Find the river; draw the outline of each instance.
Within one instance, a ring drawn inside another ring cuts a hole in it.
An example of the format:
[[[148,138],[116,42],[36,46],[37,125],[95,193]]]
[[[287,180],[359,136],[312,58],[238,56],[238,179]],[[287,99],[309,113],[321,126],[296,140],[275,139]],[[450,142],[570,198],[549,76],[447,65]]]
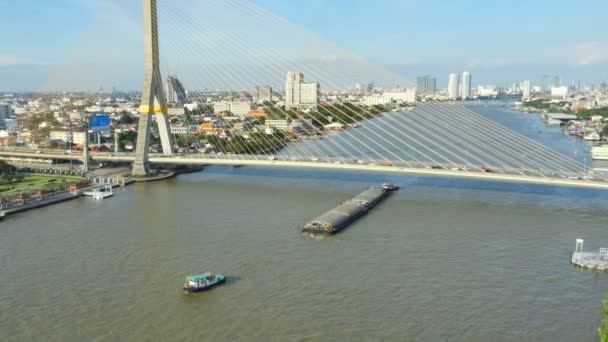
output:
[[[572,268],[569,261],[577,237],[585,238],[587,251],[608,245],[606,209],[608,197],[603,191],[428,177],[284,169],[209,167],[205,171],[158,183],[133,185],[104,202],[84,198],[14,216],[0,223],[0,335],[3,341],[44,340],[66,341],[173,340],[372,340],[595,341],[602,300],[608,292],[608,274]],[[300,234],[298,226],[365,188],[388,180],[403,188],[369,214],[336,236],[322,239]],[[498,106],[475,108],[508,126],[578,158],[589,151],[584,142],[572,142],[557,129],[543,126],[536,116],[512,112]],[[197,295],[186,295],[180,290],[185,274],[196,271],[213,271],[227,275],[227,284]]]

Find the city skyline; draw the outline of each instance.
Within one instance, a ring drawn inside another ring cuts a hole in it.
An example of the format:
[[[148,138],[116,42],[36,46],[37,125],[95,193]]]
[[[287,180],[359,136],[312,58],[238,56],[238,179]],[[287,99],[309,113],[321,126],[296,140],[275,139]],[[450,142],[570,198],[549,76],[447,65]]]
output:
[[[235,30],[255,26],[251,19],[240,19],[247,11],[255,10],[276,23],[259,28],[256,34],[283,42],[279,28],[285,28],[296,33],[299,41],[315,47],[310,55],[284,44],[278,53],[291,63],[311,64],[314,60],[356,55],[373,64],[380,64],[415,84],[416,76],[429,74],[438,79],[438,88],[447,87],[446,75],[455,70],[468,70],[475,75],[474,84],[507,84],[525,79],[538,80],[545,74],[559,74],[566,84],[576,81],[599,83],[605,79],[608,62],[608,46],[604,37],[594,27],[601,22],[600,14],[607,6],[597,1],[582,9],[561,1],[546,8],[547,1],[524,6],[490,5],[470,1],[460,6],[435,6],[433,11],[424,11],[436,3],[421,4],[414,2],[393,3],[384,1],[380,6],[360,2],[353,6],[345,6],[341,1],[331,4],[313,1],[305,5],[286,3],[274,0],[248,2],[249,9],[233,10],[229,22],[235,25]],[[138,5],[121,0],[84,2],[75,0],[61,0],[52,4],[41,4],[40,12],[20,11],[18,4],[3,3],[0,19],[17,33],[4,38],[0,54],[0,91],[40,90],[59,68],[69,68],[75,74],[82,74],[82,70],[95,56],[104,55],[97,75],[90,76],[101,80],[92,87],[88,78],[75,83],[83,87],[98,88],[100,84],[108,88],[114,86],[122,90],[138,89],[141,85],[140,72],[144,62],[139,50],[142,43],[139,38],[141,18],[138,12]],[[499,29],[511,23],[508,15],[502,15],[490,30],[480,29],[496,11],[516,12],[524,18],[509,30]],[[199,9],[214,8],[221,14],[226,4],[197,3],[184,0],[179,3],[185,8]],[[172,65],[171,49],[164,49],[168,61],[164,68],[187,72],[200,67],[194,64],[179,68]],[[172,40],[171,32],[163,29],[162,21],[171,19],[170,14],[161,14],[161,42]],[[245,65],[261,61],[261,56],[258,60],[236,57],[233,63]],[[394,17],[406,9],[412,13],[405,22]],[[368,17],[375,30],[369,30],[367,25],[356,25]],[[459,37],[441,28],[455,25]],[[212,24],[221,24],[224,15],[219,18],[205,18]],[[423,28],[415,35],[408,34],[412,28]],[[206,60],[212,57],[199,54],[195,60]],[[454,20],[448,13],[456,13],[455,17],[467,20]],[[408,44],[393,44],[405,38]],[[351,15],[335,15],[342,10]],[[261,83],[281,84],[260,79]],[[372,15],[381,10],[385,16]],[[253,46],[244,45],[244,49],[253,50]],[[382,25],[373,25],[378,20],[382,20]],[[133,32],[132,38],[123,32]],[[461,37],[477,37],[470,40]],[[363,78],[360,83],[369,82]],[[425,16],[415,16],[419,12]]]

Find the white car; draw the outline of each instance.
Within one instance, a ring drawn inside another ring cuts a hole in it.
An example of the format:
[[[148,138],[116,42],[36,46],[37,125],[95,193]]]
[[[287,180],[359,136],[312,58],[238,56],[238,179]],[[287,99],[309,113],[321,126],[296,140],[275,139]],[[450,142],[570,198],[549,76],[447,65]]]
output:
[[[272,161],[276,160],[276,157],[272,156],[271,156],[267,158],[268,160]]]
[[[357,163],[361,165],[365,164],[365,161],[361,160],[358,160]]]
[[[312,160],[311,161],[315,162],[319,161],[319,159],[314,157],[310,159]]]

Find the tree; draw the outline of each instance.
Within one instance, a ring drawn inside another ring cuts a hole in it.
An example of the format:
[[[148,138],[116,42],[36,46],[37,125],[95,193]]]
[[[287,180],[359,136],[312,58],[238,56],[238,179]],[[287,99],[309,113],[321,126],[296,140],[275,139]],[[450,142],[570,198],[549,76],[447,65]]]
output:
[[[600,341],[603,342],[608,342],[608,298],[604,300],[603,301],[602,320],[602,324],[598,329],[598,333],[600,337]]]
[[[125,112],[124,111],[119,120],[119,122],[120,124],[127,125],[133,124],[135,121],[135,119],[129,114]]]
[[[8,174],[14,172],[14,167],[4,161],[0,160],[0,174]]]

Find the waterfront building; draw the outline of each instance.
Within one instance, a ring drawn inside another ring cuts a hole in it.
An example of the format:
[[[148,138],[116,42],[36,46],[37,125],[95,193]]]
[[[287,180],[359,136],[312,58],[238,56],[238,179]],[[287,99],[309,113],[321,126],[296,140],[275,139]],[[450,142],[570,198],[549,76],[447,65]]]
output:
[[[458,98],[459,92],[459,76],[457,73],[453,73],[449,75],[448,90],[448,98],[454,100]]]
[[[522,90],[523,98],[525,99],[529,99],[531,95],[531,89],[532,91],[531,85],[531,81],[529,80],[524,80],[522,84]]]
[[[271,86],[262,86],[256,85],[253,90],[253,101],[257,103],[261,103],[266,102],[273,101],[272,91],[273,93],[273,91]]]
[[[11,105],[7,104],[0,104],[0,128],[6,128],[6,122],[4,122],[8,119],[12,119],[13,115],[13,109]]]
[[[496,97],[498,96],[500,91],[499,90],[496,86],[478,86],[478,96],[481,97]]]
[[[461,97],[464,101],[464,99],[469,99],[472,97],[471,94],[471,73],[465,71],[462,75]]]
[[[220,102],[214,102],[214,112],[217,113],[230,112],[235,115],[240,116],[248,115],[246,114],[252,109],[250,103],[246,102],[231,102],[224,101]]]
[[[320,84],[317,82],[308,83],[304,81],[304,74],[297,72],[288,72],[285,93],[285,106],[287,110],[294,108],[300,109],[312,107],[316,107],[319,102],[320,88]]]
[[[169,104],[181,106],[188,102],[188,97],[187,92],[185,88],[181,82],[177,77],[168,76],[167,83],[167,103]]]
[[[392,101],[410,103],[415,103],[416,101],[416,89],[408,89],[404,91],[392,92],[384,92],[383,96],[391,99]]]
[[[433,77],[429,75],[427,75],[423,76],[417,77],[417,91],[423,94],[428,93],[432,94],[436,92],[436,78]]]

